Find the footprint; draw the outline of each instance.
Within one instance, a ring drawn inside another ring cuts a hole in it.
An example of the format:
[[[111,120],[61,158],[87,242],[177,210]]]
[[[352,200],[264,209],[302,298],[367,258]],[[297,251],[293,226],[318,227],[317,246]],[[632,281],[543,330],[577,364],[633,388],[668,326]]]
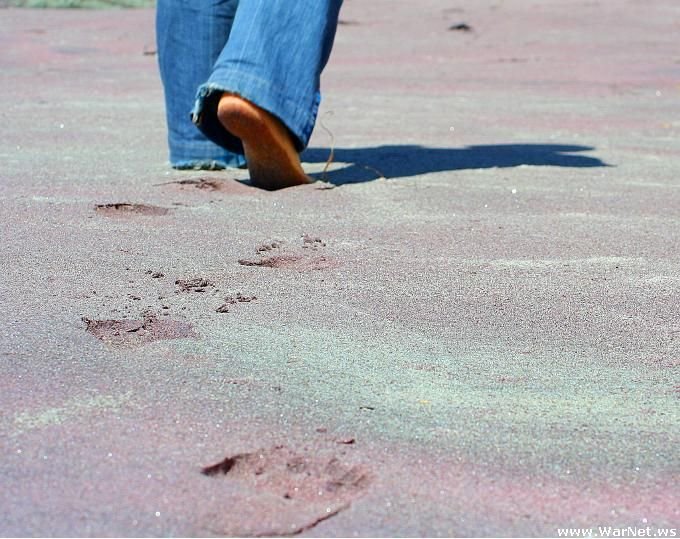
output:
[[[239,303],[248,303],[257,300],[257,296],[244,296],[239,293],[235,296],[231,296],[224,299],[225,303],[216,309],[216,312],[221,313],[226,313],[230,312],[231,306],[235,305]]]
[[[283,445],[278,445],[268,449],[231,456],[215,464],[201,469],[204,475],[215,478],[224,477],[268,497],[277,498],[283,502],[282,513],[290,513],[295,524],[290,528],[270,530],[266,535],[294,535],[310,529],[319,523],[338,514],[349,507],[352,502],[362,494],[371,482],[370,474],[363,466],[343,464],[336,456],[321,456],[319,452],[304,450],[295,451]]]
[[[180,190],[186,190],[188,189],[206,192],[217,192],[233,194],[245,193],[252,194],[252,188],[241,182],[236,180],[216,177],[202,177],[189,178],[169,183],[178,186]]]
[[[307,249],[310,248],[315,250],[321,247],[325,247],[326,243],[322,239],[318,237],[314,237],[307,234],[304,234],[302,238],[303,242],[303,248]]]
[[[215,286],[214,283],[204,278],[194,278],[190,279],[179,279],[174,282],[179,287],[180,291],[187,292],[205,292],[206,288]]]
[[[238,264],[246,266],[255,266],[282,269],[290,269],[300,271],[308,271],[321,270],[339,267],[340,264],[335,260],[324,256],[312,257],[308,257],[301,255],[288,254],[290,255],[277,255],[255,259],[239,259]]]
[[[281,248],[284,242],[277,240],[273,240],[275,241],[268,242],[261,245],[255,251],[259,254]]]
[[[99,204],[95,205],[95,211],[103,215],[110,216],[126,216],[133,215],[158,216],[169,214],[170,209],[157,206],[143,204],[121,203],[113,203],[111,204]]]
[[[279,268],[292,267],[304,258],[298,255],[274,255],[256,259],[239,259],[238,264],[246,266],[255,266],[275,268]]]
[[[95,320],[83,318],[87,331],[102,341],[115,346],[137,346],[156,341],[163,340],[195,337],[193,326],[189,323],[175,320],[159,319],[154,313],[146,312],[142,320]]]
[[[299,252],[283,252],[280,254],[271,254],[272,252],[283,248],[284,242],[279,240],[268,242],[256,248],[256,252],[260,255],[260,258],[238,260],[239,264],[245,266],[255,266],[280,269],[290,269],[300,271],[306,271],[321,270],[333,268],[341,266],[339,262],[327,256],[310,256],[310,251],[317,251],[327,246],[321,238],[305,234],[302,237],[302,249],[308,251],[302,251],[298,248],[292,249]]]

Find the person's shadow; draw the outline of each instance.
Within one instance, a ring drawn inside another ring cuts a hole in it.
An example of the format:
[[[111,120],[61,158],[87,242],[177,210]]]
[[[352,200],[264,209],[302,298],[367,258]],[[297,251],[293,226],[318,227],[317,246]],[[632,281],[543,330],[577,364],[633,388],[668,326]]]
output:
[[[592,151],[593,147],[574,145],[546,144],[500,144],[471,146],[460,148],[430,148],[414,145],[394,145],[364,148],[337,148],[333,150],[333,162],[348,164],[343,168],[328,171],[324,174],[311,174],[315,177],[336,185],[366,182],[381,178],[394,179],[409,177],[434,172],[475,169],[516,167],[522,165],[582,168],[611,166],[597,158],[577,153]],[[304,162],[325,163],[328,159],[331,152],[330,148],[310,148],[301,155]]]

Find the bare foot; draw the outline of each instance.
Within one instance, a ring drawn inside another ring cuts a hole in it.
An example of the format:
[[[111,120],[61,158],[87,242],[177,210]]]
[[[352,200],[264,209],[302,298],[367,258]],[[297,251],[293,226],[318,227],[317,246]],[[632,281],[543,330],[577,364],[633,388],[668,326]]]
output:
[[[225,93],[220,99],[217,112],[218,118],[224,127],[231,133],[242,140],[251,180],[257,187],[272,190],[309,183],[313,181],[304,173],[290,134],[284,125],[273,115],[236,95]]]

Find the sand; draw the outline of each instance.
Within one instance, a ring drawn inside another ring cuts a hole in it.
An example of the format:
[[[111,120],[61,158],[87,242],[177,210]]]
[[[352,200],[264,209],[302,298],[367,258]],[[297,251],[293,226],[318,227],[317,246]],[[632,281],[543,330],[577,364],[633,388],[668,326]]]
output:
[[[680,63],[677,41],[680,8],[674,0],[650,2],[481,1],[455,5],[442,1],[347,0],[330,66],[324,75],[321,122],[303,159],[305,170],[322,182],[271,193],[252,188],[245,170],[178,172],[167,166],[162,92],[156,68],[152,10],[0,10],[0,211],[1,215],[0,414],[0,535],[40,536],[298,535],[305,536],[555,536],[561,527],[679,527],[680,267],[678,262]],[[332,145],[336,161],[323,174]]]

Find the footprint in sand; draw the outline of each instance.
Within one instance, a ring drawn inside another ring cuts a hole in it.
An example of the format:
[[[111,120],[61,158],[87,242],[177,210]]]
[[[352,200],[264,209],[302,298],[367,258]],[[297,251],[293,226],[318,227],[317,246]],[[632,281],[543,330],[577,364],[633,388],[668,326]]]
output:
[[[157,206],[143,204],[123,203],[112,203],[110,204],[99,204],[95,205],[95,211],[100,214],[111,217],[142,216],[160,216],[168,214],[170,209]]]
[[[86,325],[86,330],[100,340],[114,346],[138,346],[160,340],[187,338],[196,336],[190,323],[175,320],[159,319],[154,313],[146,312],[142,320],[95,320],[83,318]]]
[[[293,252],[282,252],[278,255],[271,252],[283,249],[284,242],[277,240],[263,244],[255,249],[260,258],[246,259],[241,259],[237,262],[243,266],[272,268],[279,269],[289,269],[303,272],[328,269],[339,267],[340,263],[332,258],[327,256],[310,255],[310,251],[317,251],[327,246],[321,238],[303,234],[301,250],[292,249]]]
[[[198,277],[200,278],[182,279],[177,279],[175,282],[180,292],[205,292],[207,288],[214,288],[215,286],[213,282],[207,279]]]
[[[272,240],[274,241],[267,242],[257,247],[256,252],[259,254],[272,251],[280,248],[283,246],[284,242],[280,240]]]
[[[179,289],[175,293],[188,292],[205,293],[209,288],[213,290],[213,295],[218,292],[213,282],[205,278],[198,277],[189,279],[177,279],[175,283]],[[249,303],[257,300],[257,296],[247,296],[240,293],[235,294],[237,295],[224,297],[223,303],[214,310],[218,313],[229,313],[233,306],[242,303]]]
[[[233,306],[242,303],[249,303],[258,299],[256,296],[245,296],[239,293],[235,296],[231,296],[224,298],[224,302],[221,306],[216,309],[216,312],[221,313],[228,313]]]
[[[240,181],[232,179],[227,179],[219,177],[205,176],[201,176],[160,184],[158,185],[170,185],[175,187],[182,191],[188,190],[209,193],[242,194],[252,194],[252,188]]]
[[[278,255],[265,257],[258,259],[241,259],[237,262],[244,266],[255,266],[280,269],[290,269],[298,271],[308,271],[328,269],[338,267],[339,263],[334,260],[324,256],[314,257],[310,258],[302,255],[289,254],[287,255]]]
[[[326,247],[326,244],[321,238],[308,235],[309,234],[304,234],[302,238],[303,244],[303,249],[311,249],[316,250],[322,247]]]
[[[364,492],[371,482],[370,474],[363,466],[346,464],[333,454],[323,456],[320,452],[304,449],[295,451],[281,444],[267,449],[230,456],[217,463],[202,469],[204,475],[215,478],[224,478],[267,497],[281,499],[282,529],[267,530],[266,535],[293,535],[309,529],[349,507],[352,502]]]

